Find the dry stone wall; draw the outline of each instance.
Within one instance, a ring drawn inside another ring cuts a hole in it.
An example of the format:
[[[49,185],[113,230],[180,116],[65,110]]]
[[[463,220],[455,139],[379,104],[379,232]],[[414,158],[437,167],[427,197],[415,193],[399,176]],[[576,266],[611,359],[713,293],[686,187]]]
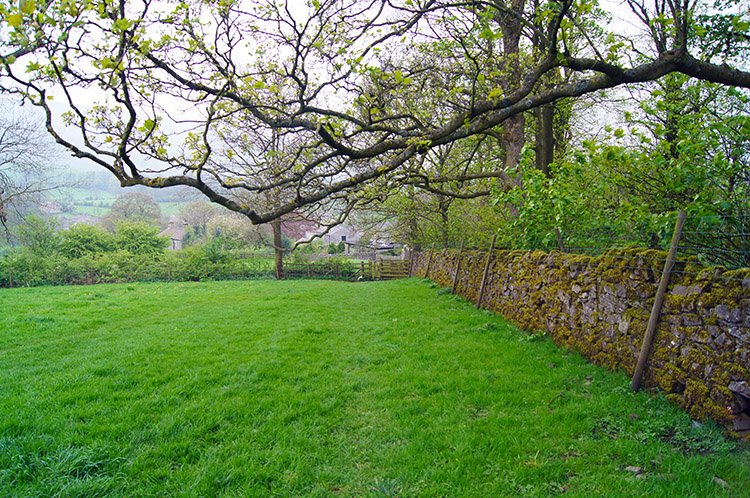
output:
[[[538,252],[496,251],[492,258],[482,308],[495,311],[529,331],[547,331],[558,344],[579,350],[587,359],[605,367],[633,374],[651,311],[666,255],[661,251],[628,249],[608,252],[598,257]],[[662,389],[667,396],[698,420],[710,418],[726,427],[736,435],[750,439],[750,270],[726,271],[719,267],[703,267],[693,263],[678,262],[671,280],[644,378],[645,385]],[[459,254],[456,250],[435,251],[431,258],[429,251],[414,255],[412,275],[430,279],[443,286],[452,286]],[[456,293],[476,304],[488,253],[464,250]]]

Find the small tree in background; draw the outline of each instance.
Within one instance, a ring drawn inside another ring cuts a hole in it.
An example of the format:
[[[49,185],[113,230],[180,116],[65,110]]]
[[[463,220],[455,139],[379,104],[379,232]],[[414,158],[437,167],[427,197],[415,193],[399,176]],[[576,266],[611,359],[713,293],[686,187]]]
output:
[[[219,215],[217,209],[207,201],[193,201],[182,204],[177,211],[179,215],[186,223],[187,227],[183,241],[186,246],[193,245],[201,242],[208,235],[208,226],[211,221]]]
[[[43,257],[49,256],[57,252],[59,245],[59,238],[56,232],[58,225],[56,218],[48,218],[46,219],[36,215],[32,215],[27,217],[24,223],[16,228],[16,235],[22,246],[34,256]]]
[[[162,215],[160,205],[154,201],[150,195],[144,194],[137,192],[130,192],[121,195],[114,201],[110,210],[102,219],[102,225],[109,231],[116,231],[119,222],[125,221],[131,223],[143,223],[148,225],[157,226],[161,224]]]

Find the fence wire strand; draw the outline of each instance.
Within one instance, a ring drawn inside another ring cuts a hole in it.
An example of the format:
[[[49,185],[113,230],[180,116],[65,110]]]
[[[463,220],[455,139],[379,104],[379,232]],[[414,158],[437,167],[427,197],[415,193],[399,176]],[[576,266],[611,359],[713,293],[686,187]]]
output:
[[[654,278],[658,281],[665,266],[667,253],[676,221],[676,216],[671,219],[666,219],[659,230],[643,227],[633,228],[626,232],[608,228],[586,229],[570,229],[564,232],[526,232],[524,242],[519,244],[499,245],[496,250],[516,249],[531,251],[557,252],[599,258],[597,263],[610,269],[649,270],[655,274]],[[688,216],[679,243],[673,273],[684,276],[692,281],[729,280],[742,282],[746,288],[750,286],[750,217],[737,216],[730,219],[713,216]],[[493,235],[486,233],[484,237],[476,238],[472,249],[488,252]],[[639,263],[625,262],[624,258],[638,258]],[[615,258],[618,264],[608,264],[608,255]],[[434,245],[427,250],[439,250],[440,246]],[[457,244],[449,244],[450,248],[456,249]]]

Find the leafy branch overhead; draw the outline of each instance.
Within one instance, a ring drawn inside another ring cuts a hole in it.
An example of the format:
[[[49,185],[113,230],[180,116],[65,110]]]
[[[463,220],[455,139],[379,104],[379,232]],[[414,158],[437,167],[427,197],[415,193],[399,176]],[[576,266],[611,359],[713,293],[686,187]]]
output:
[[[44,109],[49,133],[77,157],[88,159],[113,173],[123,186],[142,185],[157,188],[184,185],[196,188],[214,202],[245,215],[254,223],[265,223],[292,212],[341,211],[356,203],[376,199],[405,184],[450,196],[469,198],[486,194],[490,184],[506,189],[523,183],[512,136],[524,113],[561,101],[628,84],[653,81],[673,72],[724,85],[750,88],[750,74],[740,66],[749,49],[747,8],[740,0],[707,4],[697,0],[626,0],[645,37],[605,29],[608,14],[593,0],[530,1],[354,0],[175,2],[92,0],[84,2],[27,0],[0,4],[3,22],[0,87]],[[427,157],[460,142],[464,159],[454,168],[435,168]],[[502,160],[488,160],[487,147],[496,147]]]

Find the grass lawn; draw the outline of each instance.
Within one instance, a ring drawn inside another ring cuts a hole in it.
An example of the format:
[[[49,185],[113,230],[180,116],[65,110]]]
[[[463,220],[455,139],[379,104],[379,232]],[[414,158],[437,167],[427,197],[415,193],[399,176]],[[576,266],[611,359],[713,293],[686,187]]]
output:
[[[386,282],[276,281],[130,284],[0,290],[0,497],[229,497],[306,496],[329,497],[513,497],[517,496],[750,497],[750,449],[724,439],[713,424],[697,424],[652,392],[630,393],[628,378],[588,364],[577,354],[561,350],[546,338],[529,337],[506,322],[418,279]]]

